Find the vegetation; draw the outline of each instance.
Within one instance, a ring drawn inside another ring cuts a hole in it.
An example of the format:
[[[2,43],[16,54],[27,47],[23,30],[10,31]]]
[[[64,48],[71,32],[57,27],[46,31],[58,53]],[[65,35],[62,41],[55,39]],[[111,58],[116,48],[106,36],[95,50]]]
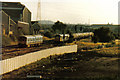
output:
[[[97,29],[94,31],[94,35],[92,39],[94,42],[99,42],[97,41],[102,42],[109,42],[115,39],[115,38],[112,32],[109,28],[104,27],[100,27],[102,28]]]
[[[115,38],[116,39],[120,39],[120,33],[113,33],[113,34]]]
[[[52,29],[56,32],[58,30],[61,32],[59,33],[65,34],[65,31],[67,27],[67,25],[59,21],[55,22],[55,23],[52,27]]]
[[[44,33],[44,36],[51,38],[54,37],[56,34],[63,34],[63,37],[65,34],[70,34],[70,37],[68,42],[73,42],[73,39],[74,37],[73,38],[72,31],[67,26],[66,24],[64,24],[63,22],[58,21],[54,23],[55,24]],[[63,38],[64,38],[64,37]]]
[[[49,30],[45,32],[44,35],[45,36],[49,37],[47,38],[52,38],[53,37],[53,33]]]
[[[54,36],[56,34],[67,34],[65,33],[70,34],[70,38],[69,42],[72,42],[73,41],[73,37],[72,34],[75,33],[90,32],[94,32],[95,35],[92,37],[92,41],[96,43],[97,42],[109,42],[115,39],[120,39],[120,34],[119,34],[117,29],[119,28],[115,26],[115,28],[114,28],[111,26],[98,27],[96,28],[97,27],[92,27],[92,24],[91,26],[89,25],[84,25],[76,24],[78,25],[72,24],[65,24],[62,22],[58,21],[56,22],[52,25],[50,26],[49,24],[49,28],[45,28],[45,27],[44,25],[45,30],[48,30],[46,31],[45,32],[45,36],[49,37],[50,38]]]

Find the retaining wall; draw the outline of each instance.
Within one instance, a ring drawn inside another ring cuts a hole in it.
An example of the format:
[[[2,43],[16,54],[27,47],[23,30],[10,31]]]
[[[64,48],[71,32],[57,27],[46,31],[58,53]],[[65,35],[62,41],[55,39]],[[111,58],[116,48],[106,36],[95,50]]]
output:
[[[20,56],[19,56],[12,58],[7,59],[0,61],[1,68],[0,69],[0,75],[5,73],[10,72],[21,67],[34,62],[43,58],[45,58],[51,55],[53,55],[58,54],[56,55],[61,54],[68,53],[77,52],[77,45],[70,45],[72,46],[67,46],[59,47],[51,48],[39,51],[30,53]]]

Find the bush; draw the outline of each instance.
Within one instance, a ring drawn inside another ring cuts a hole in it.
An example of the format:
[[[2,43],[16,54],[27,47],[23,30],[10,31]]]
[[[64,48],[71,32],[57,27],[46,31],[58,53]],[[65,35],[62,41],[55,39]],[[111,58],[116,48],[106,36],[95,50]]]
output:
[[[115,37],[115,39],[120,39],[120,33],[113,33],[113,34]]]
[[[53,37],[52,32],[48,31],[46,31],[44,35],[45,36],[51,38]]]
[[[73,35],[70,35],[68,42],[70,42],[70,43],[74,41],[74,39]]]
[[[69,30],[67,30],[67,34],[71,35],[70,36],[68,42],[70,42],[70,43],[74,41],[74,38],[73,33]]]
[[[92,41],[96,42],[100,41],[98,42],[109,42],[115,39],[115,38],[112,32],[109,28],[103,27],[100,28],[95,30],[94,32],[94,36],[92,37]]]
[[[100,40],[99,39],[97,36],[93,36],[92,39],[93,42],[96,43]]]

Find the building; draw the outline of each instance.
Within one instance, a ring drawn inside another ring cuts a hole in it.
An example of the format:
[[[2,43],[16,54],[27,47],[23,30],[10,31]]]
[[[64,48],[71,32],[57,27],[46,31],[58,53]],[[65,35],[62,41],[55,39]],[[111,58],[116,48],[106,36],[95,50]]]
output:
[[[30,34],[31,22],[31,12],[27,9],[28,8],[24,6],[26,5],[24,5],[19,2],[2,2],[2,6],[0,8],[1,9],[3,10],[0,10],[0,14],[2,14],[2,22],[3,34],[4,34],[8,35],[17,33],[16,30],[21,29],[19,30],[23,32],[23,34]]]
[[[31,24],[31,12],[27,9],[28,8],[24,6],[26,5],[24,5],[19,2],[2,2],[2,10],[10,16],[11,18],[12,19],[16,22],[21,21],[26,22],[30,24]]]

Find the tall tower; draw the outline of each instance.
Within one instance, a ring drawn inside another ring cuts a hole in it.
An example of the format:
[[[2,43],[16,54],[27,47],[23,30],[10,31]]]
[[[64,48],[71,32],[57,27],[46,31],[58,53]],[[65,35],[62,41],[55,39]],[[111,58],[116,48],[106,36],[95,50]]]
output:
[[[37,21],[39,21],[41,20],[41,7],[40,0],[38,0],[38,4],[37,11],[37,19],[36,17]]]
[[[120,33],[120,29],[119,31],[120,25],[120,0],[118,3],[118,33]],[[120,72],[118,73],[119,75],[120,73]]]

